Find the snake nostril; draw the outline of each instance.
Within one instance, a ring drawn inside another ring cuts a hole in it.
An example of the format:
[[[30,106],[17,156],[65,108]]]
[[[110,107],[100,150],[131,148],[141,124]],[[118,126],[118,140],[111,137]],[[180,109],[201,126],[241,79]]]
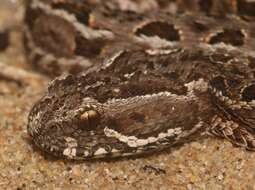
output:
[[[255,100],[255,84],[252,84],[252,85],[245,87],[242,92],[242,100],[250,102],[249,101]]]
[[[148,23],[137,29],[136,28],[135,35],[139,36],[143,35],[151,37],[156,36],[169,41],[178,41],[180,40],[180,36],[178,30],[176,29],[175,28],[173,24],[171,24],[164,22],[158,21],[155,21]]]

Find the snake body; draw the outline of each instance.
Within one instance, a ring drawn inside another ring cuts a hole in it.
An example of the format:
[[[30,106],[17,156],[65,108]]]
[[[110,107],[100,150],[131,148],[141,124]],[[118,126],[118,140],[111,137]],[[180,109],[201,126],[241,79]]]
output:
[[[254,151],[255,143],[254,137],[255,117],[255,87],[254,78],[255,74],[254,39],[252,17],[242,19],[236,15],[227,15],[223,18],[208,16],[202,13],[187,13],[173,14],[166,8],[159,12],[158,8],[153,8],[137,11],[123,10],[114,4],[97,4],[80,0],[74,1],[33,0],[28,3],[27,15],[26,44],[30,59],[34,65],[52,76],[65,72],[69,73],[56,78],[51,82],[45,95],[33,106],[28,119],[28,131],[36,145],[43,150],[56,156],[72,159],[83,159],[106,158],[120,156],[140,155],[161,150],[187,141],[194,140],[206,132],[228,139],[234,144]],[[221,13],[220,9],[215,4],[213,13]],[[234,7],[230,12],[235,11]]]

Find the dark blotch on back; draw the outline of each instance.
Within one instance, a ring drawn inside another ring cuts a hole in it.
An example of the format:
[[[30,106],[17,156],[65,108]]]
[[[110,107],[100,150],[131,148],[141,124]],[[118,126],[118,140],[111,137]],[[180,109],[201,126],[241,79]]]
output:
[[[255,84],[253,84],[249,86],[244,89],[242,93],[242,100],[250,102],[249,101],[255,100]]]
[[[142,27],[137,29],[135,32],[135,34],[139,36],[139,35],[143,35],[151,37],[156,36],[161,37],[159,38],[165,39],[169,41],[179,41],[180,39],[180,37],[177,29],[175,29],[173,24],[170,24],[165,22],[155,21],[156,22],[151,22],[147,24]]]
[[[9,32],[7,31],[3,31],[5,32],[0,32],[0,51],[4,51],[8,46],[9,44]]]
[[[89,18],[91,11],[89,7],[88,2],[84,3],[81,2],[83,1],[74,1],[74,3],[68,2],[62,2],[64,3],[59,2],[52,5],[53,8],[58,9],[62,9],[72,14],[74,14],[78,21],[86,25],[90,24],[89,23]]]
[[[209,44],[214,44],[221,43],[221,42],[229,45],[238,46],[242,46],[244,43],[244,37],[245,37],[241,30],[237,29],[224,29],[224,31],[218,33],[211,37],[209,41]]]
[[[255,16],[255,2],[253,1],[243,0],[239,0],[237,1],[238,5],[238,13],[242,15]]]
[[[226,95],[226,85],[225,80],[222,76],[218,76],[214,78],[213,78],[210,83],[211,83],[211,85],[219,91],[221,91],[223,95]]]
[[[33,39],[37,45],[41,47],[42,49],[51,53],[54,53],[54,55],[67,57],[72,56],[76,45],[75,42],[75,30],[71,24],[65,20],[59,17],[50,15],[42,15],[35,20],[33,27],[32,33]]]

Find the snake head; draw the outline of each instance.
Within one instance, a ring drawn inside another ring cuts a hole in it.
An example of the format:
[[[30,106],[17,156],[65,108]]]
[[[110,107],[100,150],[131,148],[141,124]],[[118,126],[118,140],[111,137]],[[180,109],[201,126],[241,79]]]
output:
[[[164,91],[152,94],[138,95],[121,98],[113,98],[101,99],[108,94],[97,96],[103,91],[108,92],[110,88],[105,88],[105,84],[98,88],[98,81],[88,84],[91,79],[88,75],[87,77],[69,75],[63,78],[57,78],[51,83],[45,96],[35,104],[30,113],[28,124],[28,131],[34,142],[40,149],[56,156],[72,159],[84,159],[136,155],[160,150],[171,146],[188,139],[197,131],[204,130],[203,121],[208,119],[211,113],[210,106],[198,102],[198,97],[194,94],[179,95]],[[194,112],[187,112],[191,107]],[[95,88],[97,93],[92,93]],[[204,119],[201,115],[205,115]]]

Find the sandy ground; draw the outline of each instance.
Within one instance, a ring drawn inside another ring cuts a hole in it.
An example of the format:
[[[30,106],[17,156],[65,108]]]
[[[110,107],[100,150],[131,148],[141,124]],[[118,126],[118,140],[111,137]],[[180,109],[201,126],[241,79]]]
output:
[[[11,34],[10,46],[5,50],[0,53],[0,70],[4,64],[9,68],[8,72],[13,74],[14,78],[21,72],[25,70],[28,73],[24,79],[23,83],[1,76],[0,81],[0,182],[0,189],[20,190],[24,189],[52,189],[57,190],[66,189],[70,190],[77,189],[156,189],[164,190],[169,189],[187,190],[196,189],[236,189],[241,189],[250,190],[255,189],[255,154],[233,146],[228,142],[220,139],[210,138],[201,139],[195,142],[187,144],[181,147],[168,150],[164,152],[141,158],[126,159],[120,159],[112,161],[76,162],[56,159],[37,150],[32,144],[26,130],[27,116],[32,105],[43,93],[49,81],[47,77],[41,75],[33,71],[29,66],[24,56],[24,52],[21,41],[21,29],[22,23],[19,23]],[[4,18],[0,13],[0,20]]]

